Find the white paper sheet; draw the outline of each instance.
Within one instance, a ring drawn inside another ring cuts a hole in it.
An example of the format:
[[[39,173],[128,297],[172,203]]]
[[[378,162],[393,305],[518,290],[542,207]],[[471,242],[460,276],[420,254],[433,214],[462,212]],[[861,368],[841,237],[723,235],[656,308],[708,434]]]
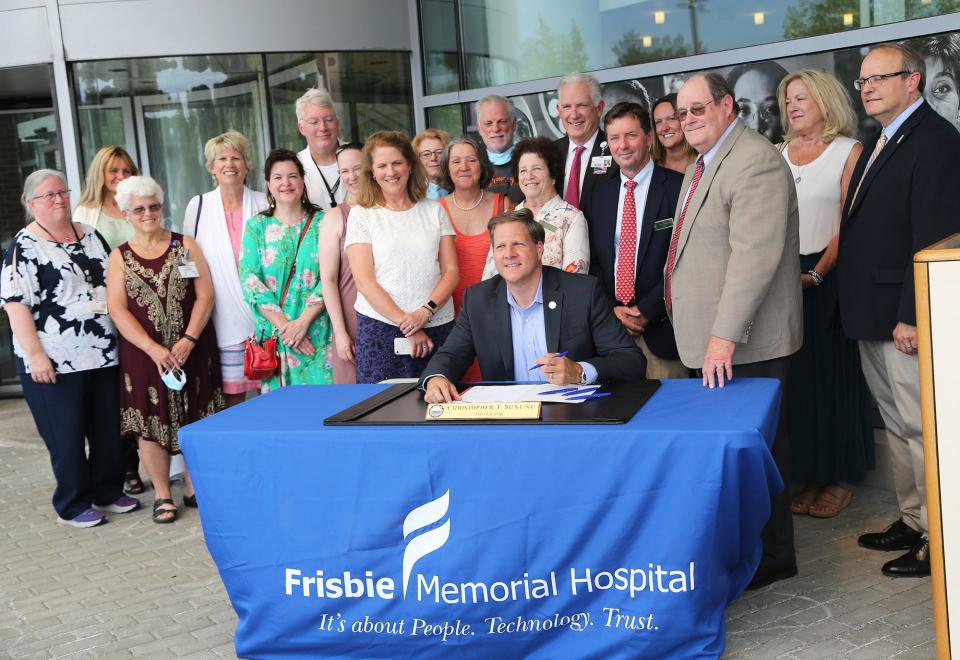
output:
[[[471,387],[462,394],[462,401],[470,403],[503,403],[537,401],[542,402],[571,403],[580,403],[583,399],[569,399],[578,395],[590,394],[598,390],[599,386],[595,385],[578,386],[578,385],[559,386],[548,384],[494,385],[480,385]],[[543,394],[558,390],[566,390],[556,394]]]

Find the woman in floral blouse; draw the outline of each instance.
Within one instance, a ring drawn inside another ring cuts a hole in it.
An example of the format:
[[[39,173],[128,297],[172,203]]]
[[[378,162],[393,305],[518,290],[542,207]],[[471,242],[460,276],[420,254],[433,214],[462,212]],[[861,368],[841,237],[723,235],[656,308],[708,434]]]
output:
[[[331,347],[331,326],[324,304],[319,274],[318,239],[323,212],[310,203],[305,191],[303,168],[294,152],[275,148],[264,163],[270,208],[247,221],[239,267],[243,296],[253,310],[256,339],[261,340],[277,334],[280,370],[262,383],[264,392],[286,385],[333,383],[333,376],[328,354]]]

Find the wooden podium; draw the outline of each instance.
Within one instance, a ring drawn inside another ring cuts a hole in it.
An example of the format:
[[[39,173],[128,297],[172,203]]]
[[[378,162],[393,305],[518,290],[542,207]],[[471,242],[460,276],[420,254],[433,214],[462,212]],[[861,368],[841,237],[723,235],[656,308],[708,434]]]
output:
[[[934,614],[938,658],[960,657],[960,504],[960,234],[956,234],[919,252],[914,256],[922,420]]]

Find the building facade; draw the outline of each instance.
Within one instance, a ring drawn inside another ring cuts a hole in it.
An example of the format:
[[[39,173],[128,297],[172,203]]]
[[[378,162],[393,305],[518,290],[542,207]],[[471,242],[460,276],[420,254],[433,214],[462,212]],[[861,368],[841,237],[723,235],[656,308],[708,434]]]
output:
[[[923,51],[928,63],[927,100],[959,127],[957,78],[960,67],[960,3],[956,0],[505,0],[283,0],[277,3],[213,0],[0,0],[0,241],[4,247],[25,221],[19,199],[25,177],[36,168],[51,167],[66,172],[74,205],[79,198],[87,165],[99,147],[118,143],[131,154],[143,172],[155,177],[165,189],[167,223],[178,229],[187,200],[213,186],[203,162],[203,142],[228,129],[241,130],[255,145],[251,187],[263,188],[262,162],[271,147],[302,148],[292,104],[310,85],[328,88],[337,104],[344,139],[362,140],[375,130],[394,129],[409,134],[431,125],[456,134],[474,130],[473,102],[493,92],[514,99],[522,137],[562,135],[554,90],[559,77],[571,71],[591,71],[603,84],[606,103],[629,99],[647,103],[678,86],[689,72],[708,69],[734,74],[740,64],[775,74],[810,66],[831,71],[852,91],[864,48],[877,42],[908,40]],[[766,89],[743,90],[744,120],[776,139],[782,124]],[[0,313],[0,391],[17,391],[8,318]],[[864,117],[859,130],[864,138],[877,128]]]

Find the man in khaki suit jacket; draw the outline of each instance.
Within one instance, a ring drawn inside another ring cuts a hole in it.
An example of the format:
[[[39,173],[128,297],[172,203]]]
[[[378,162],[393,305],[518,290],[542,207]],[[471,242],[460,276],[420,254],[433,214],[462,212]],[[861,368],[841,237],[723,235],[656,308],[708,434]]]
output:
[[[802,344],[802,316],[797,195],[789,168],[770,142],[737,120],[739,109],[725,78],[713,73],[692,76],[679,91],[677,115],[687,140],[701,154],[696,163],[686,171],[665,270],[665,301],[674,327],[680,358],[687,367],[701,369],[704,385],[712,387],[736,376],[778,378],[783,393],[789,367],[789,358]],[[786,490],[771,502],[771,518],[763,532],[764,554],[751,586],[755,588],[796,574],[792,522]],[[786,470],[787,440],[783,431],[783,406],[773,452],[785,484],[790,484]]]

